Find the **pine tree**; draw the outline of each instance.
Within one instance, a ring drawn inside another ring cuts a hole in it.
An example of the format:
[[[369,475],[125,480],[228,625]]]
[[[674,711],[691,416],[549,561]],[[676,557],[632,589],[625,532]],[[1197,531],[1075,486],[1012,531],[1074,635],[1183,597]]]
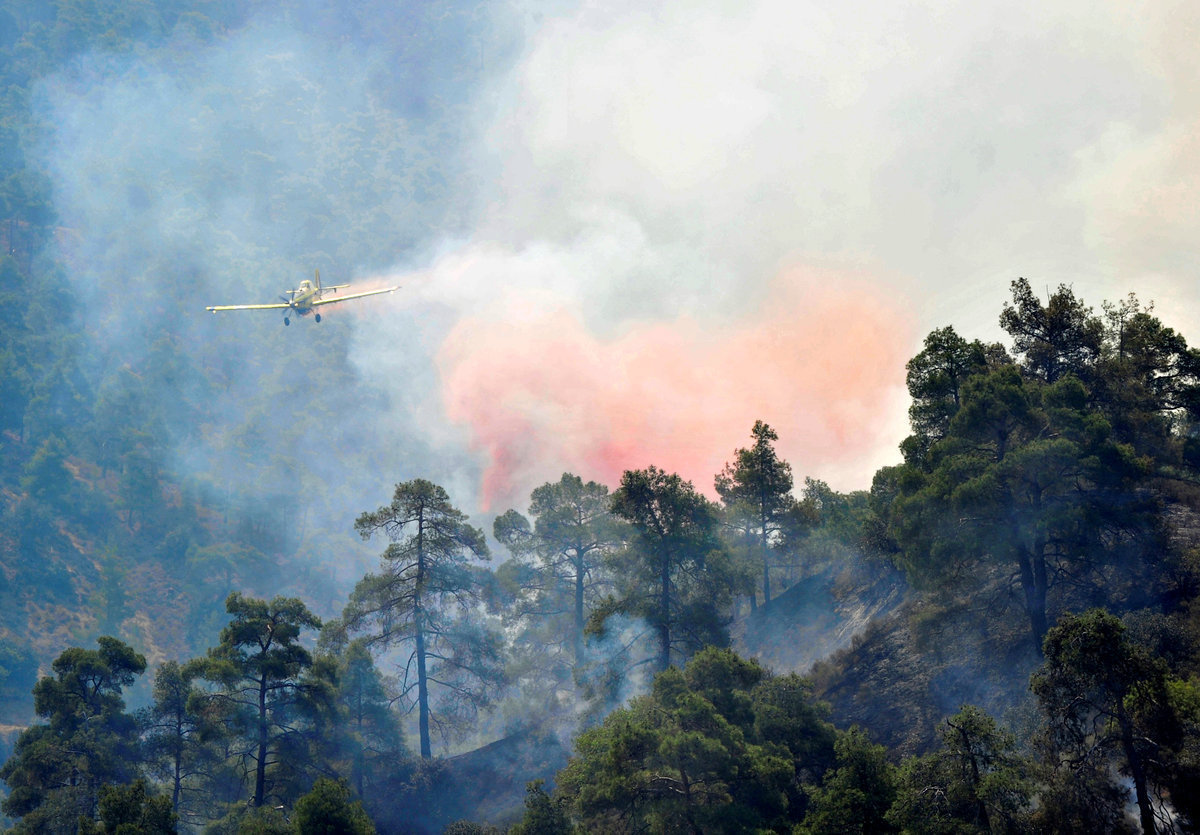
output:
[[[304,737],[331,707],[333,685],[323,676],[310,673],[314,666],[312,654],[299,642],[304,630],[321,628],[321,621],[297,598],[276,597],[269,602],[232,593],[226,601],[226,610],[234,618],[221,632],[219,645],[210,649],[202,667],[202,676],[219,688],[208,697],[216,709],[224,710],[238,741],[234,750],[250,786],[250,804],[259,808],[270,798],[285,799],[293,788],[290,770],[297,765],[296,757],[286,755],[304,744]]]
[[[443,488],[421,479],[397,484],[391,504],[360,516],[354,526],[365,540],[380,532],[389,540],[379,574],[369,574],[358,583],[342,616],[348,631],[364,633],[372,645],[406,644],[412,649],[401,669],[401,692],[417,710],[421,757],[432,758],[431,726],[438,725],[447,735],[489,701],[502,677],[499,637],[474,618],[466,618],[478,601],[478,581],[470,560],[490,558],[482,531],[468,524],[466,516],[453,506]],[[442,699],[434,700],[432,689],[440,688]]]
[[[643,617],[657,638],[656,670],[666,670],[674,657],[685,658],[707,645],[724,645],[728,643],[726,628],[732,589],[741,585],[718,535],[717,508],[677,474],[668,474],[652,466],[646,470],[626,471],[613,498],[613,512],[628,522],[634,532],[626,549],[614,559],[620,594],[609,609]]]
[[[558,679],[569,677],[571,671],[584,661],[585,626],[588,616],[612,581],[605,562],[623,541],[622,527],[610,511],[609,488],[595,482],[584,483],[580,477],[564,473],[559,481],[544,484],[531,492],[529,510],[533,523],[514,509],[497,517],[493,525],[494,536],[515,556],[517,563],[504,565],[498,573],[516,587],[515,615],[533,631],[550,634],[557,645],[549,652],[564,656],[569,649],[569,661],[555,666],[565,669]]]
[[[33,832],[42,827],[72,826],[80,815],[90,818],[95,815],[99,788],[105,783],[127,783],[135,778],[137,763],[137,728],[135,718],[125,712],[122,693],[146,667],[145,658],[117,638],[101,636],[96,650],[69,648],[52,662],[53,675],[41,678],[34,687],[34,705],[37,715],[47,720],[20,733],[13,754],[0,771],[11,792],[0,807],[9,816],[22,818],[21,827]]]
[[[773,445],[778,439],[778,434],[760,419],[754,425],[750,433],[754,441],[752,447],[736,449],[733,459],[716,478],[715,485],[732,525],[742,531],[753,545],[754,561],[761,569],[764,606],[771,603],[771,551],[777,544],[787,516],[795,502],[791,494],[793,479],[790,464],[778,458]]]

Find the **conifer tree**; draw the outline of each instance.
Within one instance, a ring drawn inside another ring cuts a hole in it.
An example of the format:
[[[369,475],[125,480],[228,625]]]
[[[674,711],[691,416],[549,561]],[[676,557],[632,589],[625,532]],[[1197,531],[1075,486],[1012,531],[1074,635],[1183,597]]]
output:
[[[178,815],[188,796],[199,792],[198,780],[216,763],[219,754],[204,737],[219,733],[219,727],[214,727],[214,717],[204,715],[205,694],[194,682],[202,670],[203,662],[191,662],[183,666],[173,660],[162,663],[155,676],[152,704],[138,714],[143,730],[143,755],[147,771],[167,787],[172,811]]]
[[[514,509],[496,517],[493,527],[494,536],[518,558],[537,560],[528,581],[521,582],[520,609],[544,623],[550,620],[558,635],[563,636],[564,625],[573,664],[578,666],[583,660],[586,619],[604,589],[611,586],[611,578],[607,575],[605,560],[622,542],[621,526],[611,513],[608,487],[594,482],[584,483],[580,476],[564,473],[559,481],[546,483],[531,492],[529,510],[532,522]]]
[[[1152,835],[1157,831],[1154,801],[1155,764],[1166,761],[1168,735],[1160,730],[1171,723],[1166,663],[1130,642],[1119,618],[1098,608],[1079,615],[1066,615],[1045,637],[1045,661],[1029,684],[1047,716],[1046,742],[1049,749],[1064,767],[1102,772],[1107,765],[1115,766],[1131,781],[1143,832]]]
[[[488,703],[502,677],[499,637],[474,618],[467,617],[479,600],[479,584],[470,560],[490,558],[482,531],[468,524],[465,514],[453,507],[444,489],[423,479],[397,484],[391,503],[359,517],[354,526],[365,540],[382,533],[389,541],[379,574],[369,574],[358,583],[342,616],[347,630],[364,634],[370,644],[379,646],[406,645],[411,649],[400,670],[401,695],[417,708],[420,754],[425,759],[432,757],[431,726],[439,726],[447,735],[471,719],[477,709]],[[440,698],[435,700],[433,690],[440,690]]]
[[[339,755],[349,759],[349,780],[356,795],[364,802],[377,799],[372,790],[400,768],[408,756],[398,715],[391,705],[395,695],[395,682],[384,677],[376,666],[363,638],[351,642],[336,655],[337,684],[336,697],[339,708]]]
[[[831,759],[834,730],[825,720],[821,709],[810,702],[807,684],[795,676],[774,677],[755,661],[740,658],[730,650],[709,647],[696,654],[682,670],[674,667],[656,675],[650,692],[608,715],[602,725],[583,732],[576,741],[576,753],[558,777],[558,796],[585,832],[749,832],[788,831],[801,814],[797,775],[820,774]],[[532,790],[526,819],[552,822],[549,832],[565,831],[556,805]]]
[[[292,822],[295,832],[317,835],[324,833],[340,835],[375,835],[375,827],[359,801],[352,798],[348,787],[345,783],[327,778],[318,778],[311,790],[297,801],[292,817]]]
[[[736,450],[733,458],[716,478],[715,486],[732,525],[743,531],[752,546],[754,561],[761,569],[764,606],[771,603],[771,551],[778,541],[787,516],[795,502],[791,494],[793,479],[791,465],[778,457],[773,445],[778,439],[777,433],[762,421],[758,419],[751,430],[753,446]]]
[[[250,804],[259,808],[270,798],[285,799],[293,788],[290,772],[298,763],[287,753],[303,746],[304,736],[331,710],[332,686],[326,677],[311,673],[314,666],[312,655],[299,641],[305,629],[319,629],[322,623],[299,599],[280,597],[267,601],[245,597],[235,592],[226,600],[226,610],[234,618],[221,632],[219,645],[210,649],[201,670],[204,678],[216,684],[218,689],[208,697],[215,707],[224,711],[239,741],[234,750],[250,786]]]
[[[169,798],[154,794],[144,779],[139,779],[131,784],[122,786],[110,785],[102,786],[99,792],[99,825],[87,817],[79,820],[78,835],[174,835],[177,831],[177,816],[172,809]]]
[[[608,609],[644,617],[657,638],[656,668],[659,672],[670,666],[673,658],[685,658],[707,645],[725,645],[728,641],[726,629],[732,589],[741,585],[718,535],[717,508],[677,474],[668,474],[652,466],[646,470],[626,471],[613,498],[613,512],[628,522],[634,532],[626,549],[614,559],[618,574],[619,596]]]
[[[72,827],[79,816],[95,817],[99,787],[106,783],[126,783],[137,777],[137,730],[135,718],[125,712],[122,693],[146,668],[146,658],[118,639],[102,635],[95,651],[74,647],[63,652],[52,663],[53,675],[41,678],[34,687],[34,705],[37,715],[47,720],[20,733],[13,754],[0,771],[11,792],[0,808],[9,816],[22,818],[20,828],[26,831]]]
[[[968,705],[942,723],[939,730],[942,748],[924,756],[906,758],[899,771],[897,796],[886,818],[905,832],[950,833],[973,832],[1019,832],[1025,824],[1032,792],[1032,765],[1017,753],[1014,735],[1001,729],[991,717],[976,707]]]
[[[812,804],[801,825],[794,831],[799,835],[818,835],[831,832],[873,835],[898,831],[886,818],[896,796],[896,770],[887,760],[885,747],[872,743],[862,727],[854,726],[838,736],[835,746],[837,765],[826,774],[820,786],[811,790]]]

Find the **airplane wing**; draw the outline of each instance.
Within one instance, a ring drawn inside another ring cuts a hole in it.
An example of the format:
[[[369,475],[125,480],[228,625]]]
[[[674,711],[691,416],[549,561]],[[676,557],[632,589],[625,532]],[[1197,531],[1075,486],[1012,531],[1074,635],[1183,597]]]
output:
[[[313,307],[321,305],[337,303],[358,298],[386,293],[391,293],[400,288],[398,286],[384,289],[368,291],[331,298],[325,298],[311,302]]]
[[[216,306],[207,306],[206,310],[214,313],[220,311],[243,310],[284,309],[293,306],[287,303],[271,303],[269,304],[232,305]]]

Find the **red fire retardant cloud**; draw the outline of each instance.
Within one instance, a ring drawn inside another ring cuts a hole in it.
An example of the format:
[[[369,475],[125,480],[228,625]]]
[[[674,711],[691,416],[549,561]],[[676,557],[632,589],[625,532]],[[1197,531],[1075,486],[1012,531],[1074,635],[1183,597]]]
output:
[[[777,449],[799,475],[818,475],[824,466],[843,464],[876,448],[891,418],[889,410],[911,349],[910,326],[871,284],[840,274],[784,274],[757,313],[721,325],[684,318],[635,326],[616,338],[597,339],[575,315],[562,309],[520,317],[466,318],[450,332],[438,355],[448,418],[468,425],[474,445],[490,458],[481,484],[484,507],[521,506],[531,489],[568,471],[615,487],[623,470],[654,465],[693,481],[697,488],[711,495],[713,479],[738,447],[747,446],[754,421],[762,418],[780,434]]]

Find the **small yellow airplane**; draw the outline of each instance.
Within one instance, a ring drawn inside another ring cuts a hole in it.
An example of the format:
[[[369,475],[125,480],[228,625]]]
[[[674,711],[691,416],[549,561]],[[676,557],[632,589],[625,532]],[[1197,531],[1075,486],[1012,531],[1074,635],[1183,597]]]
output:
[[[210,306],[205,308],[210,312],[215,313],[220,311],[280,309],[288,311],[284,315],[283,322],[285,326],[290,325],[290,315],[293,311],[297,316],[304,316],[313,311],[315,321],[319,323],[322,317],[320,313],[313,310],[317,307],[369,296],[394,292],[399,286],[344,295],[334,298],[323,298],[323,294],[336,292],[351,285],[346,284],[322,286],[318,269],[315,273],[315,281],[302,280],[298,288],[287,291],[288,295],[280,297],[280,303]]]

